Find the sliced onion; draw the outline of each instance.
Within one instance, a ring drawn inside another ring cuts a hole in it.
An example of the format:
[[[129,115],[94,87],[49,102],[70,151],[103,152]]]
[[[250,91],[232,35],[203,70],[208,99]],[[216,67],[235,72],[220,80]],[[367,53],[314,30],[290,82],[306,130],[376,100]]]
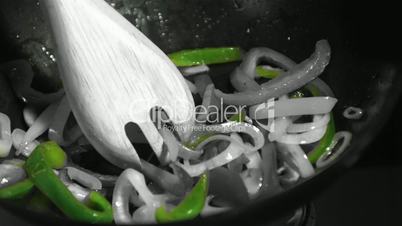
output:
[[[355,107],[351,106],[344,110],[343,115],[345,118],[353,120],[361,119],[363,116],[363,110],[360,108]]]
[[[40,143],[39,142],[35,140],[27,143],[25,142],[24,141],[25,133],[26,132],[20,129],[15,129],[12,133],[12,140],[13,146],[16,150],[16,151],[15,155],[18,156],[22,154],[23,156],[27,157],[31,156],[30,155],[34,150]]]
[[[102,185],[101,181],[92,175],[86,172],[85,172],[73,167],[66,167],[67,174],[70,179],[78,182],[79,183],[92,190],[100,190],[102,189]]]
[[[129,202],[131,196],[135,196],[142,201],[147,208],[140,209],[136,215],[138,218],[149,216],[153,216],[152,219],[137,219],[140,220],[147,220],[152,221],[146,223],[156,223],[154,216],[156,208],[160,207],[163,203],[162,199],[154,195],[149,189],[146,184],[145,180],[144,175],[137,171],[133,169],[126,169],[120,176],[117,181],[114,189],[112,202],[114,219],[116,224],[132,224],[136,223],[134,216],[130,213],[129,208]]]
[[[252,145],[248,144],[244,144],[249,148],[246,149],[246,156],[248,160],[246,164],[247,168],[251,169],[255,169],[260,168],[262,161],[262,159],[260,153],[257,151],[253,152],[252,149],[253,148]],[[252,151],[249,153],[247,153],[248,151]]]
[[[199,159],[202,154],[202,152],[198,151],[191,150],[191,149],[180,143],[179,146],[179,157],[185,160],[192,160]]]
[[[301,63],[293,67],[288,71],[277,77],[261,85],[261,89],[247,91],[231,94],[226,94],[218,90],[215,92],[218,97],[223,99],[223,102],[227,104],[245,105],[249,106],[264,103],[266,100],[278,97],[294,91],[304,86],[319,76],[324,71],[330,60],[331,51],[328,43],[325,39],[317,42],[315,52],[307,59]]]
[[[0,189],[14,184],[25,179],[26,178],[26,174],[24,169],[22,167],[11,164],[6,164],[2,163],[4,164],[0,164]]]
[[[203,97],[206,89],[208,85],[213,84],[213,82],[208,74],[201,74],[194,76],[194,83],[197,88],[197,90],[200,96]]]
[[[350,132],[344,131],[340,131],[335,134],[332,142],[330,146],[327,150],[318,160],[316,164],[317,168],[323,168],[328,166],[329,165],[342,154],[349,145],[352,139],[352,135]],[[342,144],[336,149],[335,150],[335,146],[341,141],[339,140],[342,140]]]
[[[297,116],[304,115],[309,115],[326,114],[331,112],[337,101],[337,99],[330,97],[308,97],[304,98],[297,98],[282,100],[275,101],[273,105],[266,106],[266,104],[262,104],[250,107],[250,117],[257,120],[271,118],[270,113],[273,112],[275,116],[273,117]]]
[[[327,114],[323,115],[314,115],[313,122],[307,123],[294,123],[290,125],[287,129],[287,132],[290,133],[301,133],[310,131],[327,126],[330,120],[330,114]]]
[[[283,168],[280,168],[284,171],[280,174],[284,174],[280,176],[279,177],[280,181],[282,185],[287,186],[291,186],[295,184],[299,181],[300,177],[300,174],[295,169],[290,166],[289,165],[288,163],[284,162],[284,164]]]
[[[190,81],[186,79],[185,80],[185,81],[192,94],[197,94],[198,92],[197,87]]]
[[[262,163],[262,159],[260,154],[258,151],[247,153],[250,149],[251,151],[252,147],[251,145],[246,143],[245,145],[249,147],[249,149],[246,149],[246,154],[245,154],[248,160],[246,164],[247,169],[243,171],[240,175],[243,181],[247,188],[247,190],[250,196],[251,197],[255,196],[260,190],[262,188],[263,182],[263,175],[261,167]]]
[[[287,129],[292,122],[292,119],[289,117],[278,117],[270,124],[269,128],[270,134],[269,132],[268,139],[272,142],[277,140],[277,139],[285,134]],[[280,97],[279,100],[287,100],[290,98],[286,95]],[[258,106],[253,106],[257,108],[255,109],[260,109],[260,107]]]
[[[79,185],[75,183],[70,179],[68,178],[67,171],[64,169],[60,171],[55,171],[56,175],[58,175],[60,179],[67,188],[73,195],[77,200],[81,202],[85,202],[90,193],[90,190]]]
[[[210,68],[206,65],[198,65],[196,66],[188,67],[184,67],[180,68],[180,72],[184,75],[182,76],[190,76],[209,72]]]
[[[322,138],[325,134],[327,126],[323,126],[325,127],[318,128],[314,130],[307,132],[299,134],[287,134],[277,139],[277,142],[280,143],[293,145],[296,144],[310,144],[318,141],[322,139]]]
[[[0,158],[6,157],[8,156],[12,146],[11,127],[11,123],[9,117],[6,115],[2,113],[0,113]]]
[[[141,170],[146,177],[168,193],[178,196],[182,196],[185,195],[186,189],[185,185],[182,182],[179,177],[148,162],[143,160],[141,160],[142,168]]]
[[[88,189],[84,188],[81,186],[75,183],[70,183],[66,182],[64,183],[67,188],[73,195],[77,200],[84,203],[87,199],[88,196],[90,192]]]
[[[31,106],[28,106],[23,109],[23,114],[24,120],[28,127],[31,127],[34,123],[38,116],[38,114],[35,109]]]
[[[216,135],[209,138],[200,144],[197,148],[203,148],[207,144],[212,141],[219,140],[225,140],[231,142],[229,146],[222,152],[211,159],[205,161],[194,165],[182,164],[178,163],[178,165],[184,169],[190,176],[195,177],[200,175],[206,171],[214,169],[221,166],[225,165],[235,159],[236,159],[246,152],[246,148],[242,141],[241,137],[237,133],[233,133],[229,136],[221,135]]]
[[[212,131],[220,133],[243,133],[248,135],[253,138],[254,147],[251,150],[251,152],[256,151],[262,148],[265,142],[265,138],[260,129],[259,129],[255,126],[247,123],[230,121],[222,124],[218,125],[205,126],[205,130],[208,131]]]
[[[65,137],[64,133],[65,127],[68,119],[71,113],[71,109],[67,99],[66,97],[63,97],[58,106],[55,112],[51,123],[49,127],[49,130],[48,135],[50,140],[54,141],[60,145],[63,146],[68,146],[72,144],[74,142],[81,136],[82,136],[82,132],[78,125],[72,128],[66,135]]]
[[[7,159],[3,161],[2,164],[13,165],[20,167],[24,167],[23,166],[25,163],[25,161],[20,159]]]
[[[174,162],[177,160],[179,152],[179,145],[177,140],[173,133],[168,129],[164,127],[162,127],[159,131],[161,135],[168,150],[168,162]]]
[[[271,196],[275,195],[283,190],[279,182],[278,170],[277,161],[278,163],[277,156],[277,149],[274,143],[268,142],[264,145],[264,146],[261,151],[262,159],[261,167],[263,175],[263,189],[267,194]]]
[[[269,133],[268,138],[270,142],[276,141],[281,137],[285,135],[286,135],[287,128],[292,124],[292,119],[291,119],[288,117],[281,117],[274,120],[270,127],[270,132],[272,133]]]
[[[297,170],[301,177],[306,178],[313,176],[315,172],[313,167],[311,163],[309,161],[306,155],[302,149],[299,145],[287,144],[278,143],[277,146],[278,146],[279,154],[280,158],[292,167]]]
[[[133,219],[132,223],[136,225],[139,224],[155,224],[157,223],[155,217],[155,212],[157,208],[157,207],[145,205],[143,205],[136,210],[134,211],[132,219]]]
[[[260,90],[261,88],[261,86],[252,78],[247,75],[241,67],[237,67],[232,73],[230,76],[230,81],[234,89],[238,92],[242,92]]]
[[[68,167],[72,167],[84,172],[93,176],[94,177],[96,177],[102,183],[102,187],[114,187],[115,183],[116,182],[118,177],[117,176],[109,175],[105,175],[93,172],[80,166],[76,165],[73,163],[69,162],[67,165]]]
[[[53,119],[53,117],[57,109],[57,107],[59,103],[53,103],[43,111],[34,123],[28,130],[25,135],[23,143],[29,143],[33,141],[45,132],[49,127]]]
[[[240,175],[247,189],[248,193],[250,196],[251,197],[255,196],[261,189],[263,185],[263,175],[261,169],[257,168],[249,168],[241,173],[241,175]]]

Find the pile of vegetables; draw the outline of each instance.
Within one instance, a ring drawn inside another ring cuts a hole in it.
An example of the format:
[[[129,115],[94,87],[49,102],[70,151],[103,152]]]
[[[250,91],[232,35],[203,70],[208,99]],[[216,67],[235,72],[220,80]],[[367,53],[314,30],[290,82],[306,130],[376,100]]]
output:
[[[56,93],[46,94],[33,89],[31,85],[34,74],[28,61],[19,60],[5,64],[0,68],[8,75],[16,95],[25,103],[24,117],[28,130],[12,129],[8,115],[0,113],[0,158],[5,158],[0,165],[0,199],[26,203],[28,207],[42,211],[51,211],[51,205],[56,206],[60,213],[75,221],[90,223],[138,224],[143,223],[163,223],[187,220],[220,213],[240,205],[245,205],[262,194],[273,196],[303,181],[329,165],[342,153],[351,141],[351,133],[344,131],[336,132],[335,123],[332,111],[337,101],[331,89],[318,76],[323,73],[330,60],[330,47],[326,40],[317,41],[315,52],[302,63],[296,63],[285,55],[268,48],[256,48],[246,52],[237,47],[208,48],[179,51],[168,56],[181,71],[199,105],[205,107],[206,112],[197,112],[196,127],[190,140],[182,141],[168,123],[157,128],[164,139],[164,154],[156,161],[142,160],[142,169],[125,169],[118,175],[105,175],[91,171],[72,162],[71,156],[85,152],[89,144],[74,119],[67,99],[62,89]],[[230,75],[230,83],[235,92],[225,93],[217,89],[209,73],[214,65],[240,62]],[[216,112],[210,109],[229,108],[236,109],[236,113],[223,111]],[[211,114],[217,116],[212,123]]]

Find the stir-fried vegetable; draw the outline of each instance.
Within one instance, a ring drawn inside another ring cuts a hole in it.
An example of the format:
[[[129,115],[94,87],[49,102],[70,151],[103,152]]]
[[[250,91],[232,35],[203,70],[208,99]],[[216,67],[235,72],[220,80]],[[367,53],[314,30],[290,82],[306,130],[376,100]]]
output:
[[[320,139],[319,143],[313,150],[308,153],[308,158],[311,163],[315,164],[320,157],[328,150],[333,140],[335,133],[335,125],[334,120],[332,114],[330,114],[330,119],[326,130],[324,135]],[[333,94],[327,86],[322,84],[324,83],[320,80],[314,80],[314,83],[307,85],[307,89],[312,95],[317,97],[322,95],[333,96]],[[261,74],[264,73],[265,70],[262,66],[259,70]],[[274,111],[276,116],[284,116],[284,114],[278,114],[278,111]],[[322,105],[316,104],[312,106],[320,106]],[[260,111],[259,114],[264,115],[264,113]],[[270,78],[274,78],[278,75],[274,75],[274,76]],[[299,92],[299,96],[303,93]],[[292,66],[292,63],[287,66]],[[265,115],[268,115],[266,111]],[[253,116],[253,114],[250,115]],[[331,108],[332,109],[333,105]]]
[[[207,139],[216,134],[217,133],[210,132],[208,132],[204,134],[201,134],[198,136],[192,141],[185,145],[187,147],[193,150],[195,149],[203,142]],[[235,122],[244,122],[246,114],[245,112],[241,112],[241,113],[231,116],[228,121]]]
[[[267,106],[263,104],[250,107],[250,117],[254,119],[262,119],[268,117],[268,111],[272,111],[275,113],[275,117],[302,116],[300,115],[316,115],[327,114],[332,110],[336,103],[337,99],[330,97],[307,97],[305,98],[297,98],[281,100],[281,99],[275,102],[274,106]]]
[[[8,116],[2,113],[0,113],[0,158],[2,158],[8,156],[9,153],[12,145],[11,132],[11,125],[10,120]]]
[[[332,115],[331,114],[331,118],[326,131],[324,135],[319,142],[319,143],[313,150],[308,153],[308,158],[311,163],[315,164],[322,155],[327,151],[331,144],[333,140],[333,138],[335,134],[335,125],[334,120]]]
[[[27,160],[25,166],[27,172],[30,178],[37,188],[51,200],[65,215],[74,220],[82,222],[93,223],[109,223],[113,221],[112,208],[109,202],[98,192],[91,192],[86,203],[79,202],[60,180],[54,172],[53,170],[62,168],[65,164],[66,160],[66,155],[56,143],[52,142],[49,142],[39,145]]]
[[[19,199],[23,198],[27,195],[32,191],[34,186],[31,180],[28,177],[27,179],[25,171],[23,168],[24,162],[16,160],[9,160],[3,162],[0,166],[0,199]]]
[[[31,192],[34,187],[34,185],[31,180],[27,179],[26,179],[22,181],[0,189],[0,199],[20,199],[24,197]]]
[[[226,94],[217,90],[216,95],[224,100],[224,102],[228,104],[245,105],[249,106],[262,103],[269,99],[278,97],[284,95],[300,88],[313,80],[324,71],[325,67],[328,65],[330,58],[330,48],[328,43],[326,40],[322,40],[316,43],[316,50],[312,56],[298,65],[294,67],[282,75],[262,85],[261,90],[249,91],[232,94]]]
[[[154,195],[149,189],[145,181],[144,175],[133,169],[126,169],[120,176],[116,183],[113,194],[113,211],[114,219],[117,224],[151,223],[155,223],[155,210],[167,200],[167,196],[163,195]],[[132,214],[130,212],[130,202],[139,208]]]
[[[209,48],[189,50],[184,50],[175,53],[169,54],[169,57],[177,67],[186,67],[205,64],[207,65],[214,64],[219,64],[233,62],[241,60],[241,50],[236,47],[223,47],[221,48]]]
[[[162,206],[156,210],[156,218],[158,223],[165,223],[179,221],[188,220],[192,219],[196,217],[200,214],[203,209],[206,199],[208,192],[208,176],[205,174],[200,177],[198,182],[190,193],[183,199],[181,203],[170,211],[166,210],[166,206]]]
[[[181,51],[169,55],[170,59],[178,66],[193,94],[202,98],[202,106],[208,110],[197,116],[196,130],[185,140],[169,127],[157,128],[163,140],[164,147],[161,155],[156,156],[159,164],[141,159],[141,169],[126,168],[120,175],[105,175],[85,169],[77,163],[67,162],[67,155],[60,147],[84,149],[83,145],[89,145],[78,126],[69,124],[71,110],[66,97],[62,98],[59,93],[47,95],[31,89],[32,73],[25,62],[16,62],[29,75],[24,79],[20,76],[12,78],[13,85],[19,97],[26,98],[29,104],[24,111],[24,117],[29,127],[26,133],[20,129],[16,129],[11,133],[11,125],[7,116],[0,113],[0,157],[7,157],[13,144],[17,157],[21,154],[28,158],[26,162],[14,164],[4,161],[0,168],[0,199],[18,199],[27,198],[29,208],[38,208],[49,212],[49,202],[53,204],[70,219],[86,223],[110,223],[114,220],[116,224],[168,223],[187,220],[218,213],[244,204],[261,195],[274,196],[299,182],[301,178],[310,178],[318,170],[327,166],[342,153],[350,142],[351,134],[347,132],[336,132],[332,111],[337,101],[330,87],[318,78],[329,62],[331,50],[326,40],[317,41],[315,52],[306,60],[298,64],[283,54],[268,48],[255,48],[244,54],[240,47],[207,48]],[[235,93],[226,94],[216,90],[213,78],[209,76],[210,65],[241,62],[229,77]],[[228,105],[242,111],[237,115],[218,112]],[[213,123],[208,122],[208,116],[217,113],[225,117]],[[107,198],[113,188],[112,206],[98,191],[105,192]],[[312,150],[304,151],[302,144],[316,144]],[[39,143],[45,134],[52,142]],[[45,111],[37,115],[36,106]],[[311,116],[312,120],[304,119],[305,114]],[[22,85],[16,84],[17,79],[22,79]],[[261,121],[268,120],[268,125],[264,125]],[[273,105],[269,104],[268,99],[274,100]],[[263,62],[270,65],[259,65]],[[209,107],[217,108],[210,111]]]
[[[321,139],[319,143],[312,151],[308,153],[308,158],[311,163],[315,164],[318,160],[328,149],[333,141],[336,129],[335,128],[335,124],[333,116],[331,112],[330,116],[330,120],[328,124],[327,129],[324,135]],[[311,84],[307,86],[308,90],[310,91],[313,96],[318,96],[322,95],[333,96],[333,95],[332,91],[320,82],[317,84]]]
[[[280,75],[281,71],[277,69],[260,66],[257,66],[256,68],[256,72],[259,77],[263,78],[272,79],[278,77]]]
[[[342,154],[349,145],[351,141],[352,137],[352,133],[345,131],[340,131],[335,134],[332,142],[331,143],[330,147],[327,148],[325,153],[317,160],[316,165],[319,169],[329,166],[336,159]],[[341,145],[336,149],[335,150],[335,146],[341,141]]]

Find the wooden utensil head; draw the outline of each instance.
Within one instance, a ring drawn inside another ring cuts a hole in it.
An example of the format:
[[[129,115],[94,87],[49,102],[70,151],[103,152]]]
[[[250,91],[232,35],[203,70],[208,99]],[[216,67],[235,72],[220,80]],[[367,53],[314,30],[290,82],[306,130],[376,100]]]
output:
[[[125,132],[125,125],[130,122],[136,123],[141,129],[157,156],[161,155],[163,140],[150,117],[151,108],[158,107],[163,108],[177,128],[182,128],[177,131],[182,139],[186,139],[194,119],[194,101],[184,79],[176,67],[163,52],[135,27],[103,0],[44,0],[40,2],[47,11],[57,47],[57,58],[65,91],[75,116],[85,135],[100,154],[113,163],[123,168],[133,165],[141,166],[137,150],[132,145]]]

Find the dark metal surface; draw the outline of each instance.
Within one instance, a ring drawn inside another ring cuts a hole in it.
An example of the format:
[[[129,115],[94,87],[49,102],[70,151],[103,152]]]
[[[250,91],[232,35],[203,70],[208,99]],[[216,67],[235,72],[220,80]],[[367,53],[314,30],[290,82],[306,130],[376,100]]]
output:
[[[260,199],[248,206],[240,207],[226,214],[203,220],[196,220],[190,224],[195,225],[215,224],[224,225],[235,224],[254,225],[264,223],[281,215],[307,201],[325,189],[346,169],[353,165],[387,120],[399,96],[401,84],[400,60],[397,56],[397,39],[392,22],[398,21],[393,17],[393,5],[386,3],[376,4],[360,1],[349,2],[345,1],[315,0],[292,1],[276,0],[168,0],[134,0],[130,1],[114,1],[117,9],[134,22],[139,21],[139,27],[166,52],[187,48],[214,46],[240,46],[245,49],[257,46],[268,46],[284,53],[298,62],[309,56],[316,41],[323,38],[328,39],[333,50],[332,62],[322,77],[334,90],[336,95],[340,100],[335,110],[337,130],[346,129],[354,133],[353,143],[335,165],[315,177],[277,197],[269,199]],[[0,2],[2,36],[5,53],[2,57],[3,61],[22,57],[30,60],[36,69],[37,75],[34,86],[45,91],[52,91],[60,86],[54,64],[48,61],[54,47],[36,2],[28,0],[5,0]],[[44,217],[23,211],[17,207],[10,205],[8,210],[19,211],[20,216],[43,224],[56,223],[63,226],[65,221],[49,216]],[[350,122],[341,117],[341,112],[350,105],[362,107],[367,115],[360,121]],[[3,100],[13,100],[10,92],[2,96]],[[213,78],[220,83],[227,83],[226,78]],[[8,84],[2,77],[0,85],[5,88]],[[17,104],[13,102],[9,107],[14,108]],[[188,225],[188,223],[179,223],[176,225]],[[21,111],[14,109],[16,115]],[[124,2],[132,3],[124,6]]]

